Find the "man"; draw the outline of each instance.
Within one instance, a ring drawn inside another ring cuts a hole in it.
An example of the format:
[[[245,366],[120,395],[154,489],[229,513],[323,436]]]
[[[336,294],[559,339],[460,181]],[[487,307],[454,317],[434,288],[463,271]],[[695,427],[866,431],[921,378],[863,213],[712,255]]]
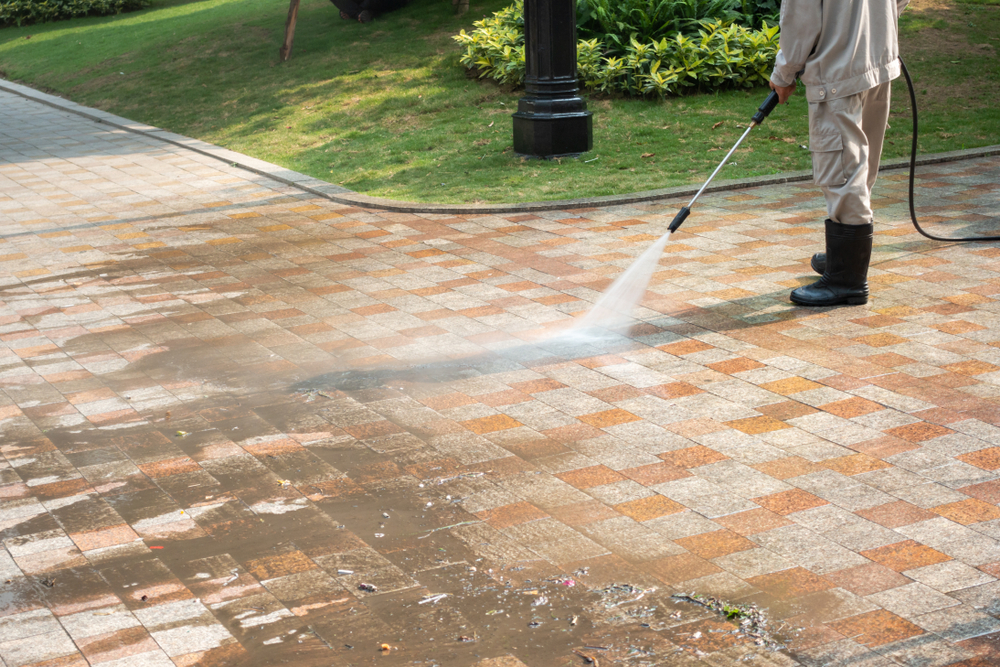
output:
[[[889,111],[890,82],[901,74],[898,56],[898,15],[910,0],[783,0],[780,19],[780,47],[769,85],[784,103],[796,88],[796,78],[803,82],[809,109],[809,139],[815,183],[824,191],[829,217],[825,222],[826,252],[813,256],[812,267],[823,276],[816,283],[793,290],[791,301],[803,306],[827,306],[868,303],[867,273],[871,255],[873,228],[871,191],[876,179]]]

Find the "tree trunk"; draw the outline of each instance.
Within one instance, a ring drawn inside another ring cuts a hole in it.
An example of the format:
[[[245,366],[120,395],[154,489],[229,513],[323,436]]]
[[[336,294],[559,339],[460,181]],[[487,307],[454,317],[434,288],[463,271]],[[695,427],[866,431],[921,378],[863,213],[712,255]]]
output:
[[[300,0],[290,0],[289,10],[286,22],[285,35],[284,42],[279,51],[279,57],[282,62],[286,61],[290,58],[294,36],[298,10],[299,10]]]

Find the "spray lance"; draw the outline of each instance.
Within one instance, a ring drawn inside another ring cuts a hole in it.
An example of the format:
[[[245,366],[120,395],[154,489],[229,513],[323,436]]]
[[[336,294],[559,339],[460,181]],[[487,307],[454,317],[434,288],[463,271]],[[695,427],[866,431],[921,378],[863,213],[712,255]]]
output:
[[[676,231],[688,216],[693,205],[733,154],[754,127],[759,126],[778,104],[779,98],[776,92],[772,91],[758,109],[752,117],[751,122],[744,133],[724,158],[705,183],[694,196],[687,206],[682,207],[668,227],[669,233]]]
[[[929,239],[947,242],[994,242],[1000,240],[1000,235],[984,235],[968,237],[943,237],[932,234],[924,230],[920,225],[916,215],[914,200],[914,192],[916,161],[918,142],[918,115],[914,85],[902,57],[898,59],[908,88],[911,107],[912,121],[912,143],[909,164],[909,209],[911,221],[917,232]],[[680,210],[668,227],[668,235],[677,230],[690,213],[690,209],[754,127],[760,125],[776,106],[779,100],[777,93],[772,91],[754,114],[750,125],[705,183],[688,204]]]

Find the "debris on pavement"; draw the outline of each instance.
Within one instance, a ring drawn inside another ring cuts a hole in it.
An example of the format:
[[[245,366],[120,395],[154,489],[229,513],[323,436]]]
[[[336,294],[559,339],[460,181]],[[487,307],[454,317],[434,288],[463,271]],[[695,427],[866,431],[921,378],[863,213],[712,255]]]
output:
[[[703,596],[696,593],[673,594],[672,598],[689,602],[700,605],[722,616],[728,620],[739,622],[739,633],[744,635],[753,640],[756,645],[764,647],[770,650],[776,650],[784,648],[784,643],[779,641],[772,636],[765,613],[754,604],[745,605],[741,604],[730,604],[718,598],[709,596]]]
[[[654,592],[657,588],[644,588],[628,584],[614,584],[598,591],[600,595],[604,598],[603,604],[606,609],[610,609],[639,600],[649,593]]]

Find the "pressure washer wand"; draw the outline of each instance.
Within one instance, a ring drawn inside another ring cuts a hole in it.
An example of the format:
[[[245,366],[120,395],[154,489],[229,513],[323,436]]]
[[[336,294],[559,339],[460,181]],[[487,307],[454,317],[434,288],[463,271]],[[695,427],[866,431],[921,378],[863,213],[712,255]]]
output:
[[[672,233],[678,229],[690,213],[690,209],[747,136],[753,128],[761,124],[764,120],[778,104],[779,98],[776,92],[772,91],[755,113],[749,126],[740,138],[724,158],[705,183],[688,204],[680,210],[668,227],[668,231]]]

